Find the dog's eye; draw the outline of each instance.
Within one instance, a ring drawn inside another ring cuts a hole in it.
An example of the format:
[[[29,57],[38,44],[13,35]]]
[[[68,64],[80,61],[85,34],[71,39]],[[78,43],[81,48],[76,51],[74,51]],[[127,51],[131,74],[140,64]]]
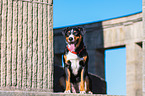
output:
[[[69,36],[70,34],[70,32],[68,32],[67,31],[66,36]]]
[[[78,36],[80,34],[77,32],[72,33],[76,36]]]

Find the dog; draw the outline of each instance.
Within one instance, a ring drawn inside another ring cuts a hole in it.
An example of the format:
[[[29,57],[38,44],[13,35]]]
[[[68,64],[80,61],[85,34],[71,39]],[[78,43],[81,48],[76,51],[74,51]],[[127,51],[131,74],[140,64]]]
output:
[[[63,55],[64,68],[65,72],[65,77],[66,85],[64,93],[80,93],[84,94],[87,93],[92,94],[92,93],[89,87],[89,83],[88,68],[88,54],[85,46],[83,41],[83,37],[86,31],[81,27],[66,27],[62,32],[63,36],[65,36],[66,40],[66,46],[65,51]]]

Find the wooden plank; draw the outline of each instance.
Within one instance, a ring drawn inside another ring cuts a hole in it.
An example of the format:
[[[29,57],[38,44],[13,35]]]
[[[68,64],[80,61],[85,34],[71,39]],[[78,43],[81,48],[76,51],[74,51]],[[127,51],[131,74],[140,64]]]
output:
[[[23,40],[23,18],[22,20],[23,14],[23,6],[22,8],[23,4],[22,6],[23,3],[20,1],[18,1],[18,53],[17,57],[18,55],[17,60],[18,64],[17,65],[17,87],[20,88],[22,87],[22,73],[23,75],[22,70],[23,57],[23,53],[22,55],[23,52],[22,50]]]
[[[32,68],[33,64],[32,66],[33,62],[32,64],[33,60],[32,57],[33,59],[33,12],[32,3],[28,3],[28,10],[29,8],[28,15],[28,59],[27,66],[28,72],[27,76],[28,74],[27,78],[28,76],[27,83],[27,88],[29,88],[29,90],[32,86],[32,71],[33,73]]]
[[[32,83],[32,87],[33,89],[37,88],[37,78],[38,66],[37,68],[38,62],[38,20],[37,15],[38,17],[38,5],[37,4],[33,4],[33,68]],[[34,0],[32,1],[36,1],[38,0]]]
[[[43,71],[43,44],[42,46],[43,42],[42,40],[43,38],[42,22],[42,4],[38,4],[38,85],[37,83],[38,87],[39,88],[43,88],[43,73],[42,75]],[[37,0],[41,2],[43,0]]]
[[[2,16],[2,30],[1,45],[1,80],[0,78],[1,82],[1,86],[3,87],[6,86],[6,67],[7,61],[6,57],[7,57],[6,51],[7,47],[7,15],[8,9],[7,11],[8,7],[8,1],[7,0],[3,0],[3,4],[2,7],[3,5]]]
[[[22,86],[24,88],[26,88],[27,84],[27,49],[28,45],[27,47],[28,43],[28,19],[27,15],[28,11],[28,6],[27,2],[23,2],[23,73]]]
[[[7,19],[8,17],[7,22],[7,86],[11,86],[12,84],[12,33],[13,19],[12,20],[13,16],[12,13],[13,15],[12,11],[13,12],[12,8],[13,10],[12,6],[13,8],[12,4],[12,0],[8,0],[8,7],[9,5],[8,10],[8,12]]]
[[[18,23],[17,22],[18,20],[17,15],[18,17],[17,11],[18,7],[17,9],[17,1],[13,1],[13,25],[12,40],[12,85],[15,86],[17,85],[17,46],[18,42],[17,44],[18,40],[17,42],[18,36],[16,35],[18,35],[17,31],[18,33]]]

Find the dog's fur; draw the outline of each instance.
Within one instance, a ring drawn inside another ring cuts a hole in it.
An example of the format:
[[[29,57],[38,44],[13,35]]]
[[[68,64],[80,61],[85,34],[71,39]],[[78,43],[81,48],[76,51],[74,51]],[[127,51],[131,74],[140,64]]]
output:
[[[65,73],[66,86],[65,93],[71,93],[73,90],[76,93],[91,93],[89,86],[88,68],[88,54],[85,47],[83,40],[83,35],[85,34],[85,30],[83,28],[79,27],[68,27],[64,29],[62,33],[65,37],[66,39],[66,43],[67,43],[63,57],[63,58]]]

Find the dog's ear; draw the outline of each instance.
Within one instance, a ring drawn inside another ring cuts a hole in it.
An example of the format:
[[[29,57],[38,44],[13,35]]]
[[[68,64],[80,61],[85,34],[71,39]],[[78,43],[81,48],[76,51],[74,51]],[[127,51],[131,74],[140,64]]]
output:
[[[78,29],[81,33],[83,36],[86,32],[85,29],[82,27],[77,27]]]
[[[64,28],[62,32],[62,34],[64,37],[66,33],[69,28],[69,27],[65,28]]]

